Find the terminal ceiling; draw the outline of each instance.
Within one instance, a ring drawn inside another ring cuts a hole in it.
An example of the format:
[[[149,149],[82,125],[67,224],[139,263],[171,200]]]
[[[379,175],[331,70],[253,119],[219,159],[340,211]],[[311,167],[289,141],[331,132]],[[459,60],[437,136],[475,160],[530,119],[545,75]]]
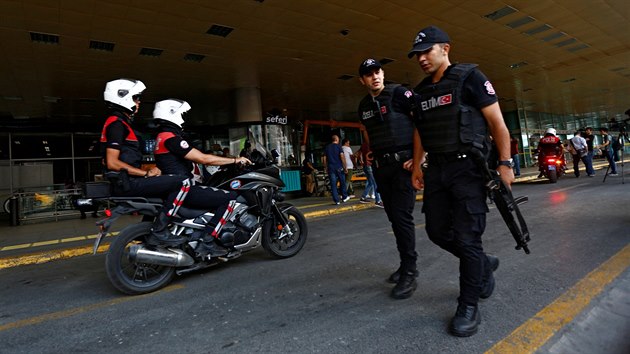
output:
[[[406,58],[413,39],[420,28],[433,24],[445,29],[451,37],[451,61],[477,63],[495,85],[504,112],[521,108],[541,112],[587,115],[594,112],[603,117],[621,117],[630,106],[630,3],[626,0],[552,0],[540,1],[448,0],[444,1],[372,0],[191,0],[101,1],[97,0],[25,1],[1,0],[0,5],[0,127],[8,128],[55,124],[69,128],[67,124],[99,126],[102,122],[103,105],[102,96],[105,82],[119,77],[138,78],[148,86],[142,116],[150,116],[153,102],[171,97],[188,100],[192,106],[189,119],[197,123],[219,124],[234,121],[234,91],[239,88],[259,87],[263,111],[286,110],[289,118],[350,120],[354,118],[358,101],[366,92],[357,79],[357,66],[365,58],[385,59],[386,80],[413,86],[424,77],[415,59]]]

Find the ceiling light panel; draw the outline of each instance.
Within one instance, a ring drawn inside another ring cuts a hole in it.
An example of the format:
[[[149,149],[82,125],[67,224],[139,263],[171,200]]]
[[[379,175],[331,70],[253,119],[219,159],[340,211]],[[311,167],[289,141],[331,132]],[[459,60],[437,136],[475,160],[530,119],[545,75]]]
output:
[[[226,26],[214,24],[208,29],[209,30],[205,33],[212,35],[223,37],[227,37],[234,29],[234,28]]]
[[[489,19],[495,21],[503,17],[516,12],[518,11],[514,8],[510,6],[506,6],[493,12],[488,14],[484,15],[484,17]]]

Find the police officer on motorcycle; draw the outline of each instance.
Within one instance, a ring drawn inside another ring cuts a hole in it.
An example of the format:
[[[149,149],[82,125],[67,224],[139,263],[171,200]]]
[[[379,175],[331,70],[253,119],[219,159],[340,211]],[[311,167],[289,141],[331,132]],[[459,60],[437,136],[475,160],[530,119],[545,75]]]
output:
[[[156,103],[153,113],[154,120],[157,124],[159,132],[156,139],[156,146],[154,152],[157,167],[165,174],[178,175],[193,179],[193,171],[197,168],[197,164],[217,166],[231,164],[251,164],[250,160],[244,157],[227,158],[203,153],[190,145],[183,136],[183,114],[192,108],[186,101],[171,98]],[[221,234],[219,220],[227,208],[229,202],[237,197],[236,192],[196,184],[191,186],[184,203],[186,207],[197,209],[211,210],[215,212],[213,219],[209,221],[209,230],[213,231],[218,224],[219,228],[214,233],[217,237]],[[218,240],[220,244],[215,243],[215,237],[204,238],[205,251],[214,257],[225,255],[233,245],[234,240],[225,237]]]
[[[392,226],[400,258],[400,267],[389,277],[388,282],[396,284],[390,295],[396,299],[410,298],[417,286],[416,279],[418,275],[416,262],[418,257],[415,248],[415,226],[412,215],[415,203],[415,191],[411,184],[411,177],[413,138],[414,127],[411,118],[414,103],[411,91],[400,85],[385,85],[384,72],[380,63],[376,60],[371,58],[362,62],[359,68],[360,82],[368,89],[368,94],[359,103],[358,112],[360,121],[365,125],[374,159],[373,164],[374,175],[386,214]]]
[[[183,242],[184,238],[172,235],[167,227],[170,222],[171,205],[179,205],[177,198],[182,188],[185,188],[186,178],[181,176],[170,176],[162,175],[162,171],[156,167],[146,170],[141,169],[142,158],[141,141],[139,135],[133,128],[133,117],[138,111],[140,104],[140,96],[146,87],[141,81],[130,79],[117,79],[107,83],[104,92],[104,98],[109,114],[103,126],[100,141],[106,177],[110,180],[113,196],[153,197],[165,199],[165,203],[154,223],[147,241],[151,245],[175,246]]]
[[[545,157],[550,156],[555,157],[562,160],[561,166],[565,166],[564,155],[564,149],[560,138],[556,136],[556,130],[553,128],[549,128],[545,131],[545,135],[539,141],[538,149],[539,153],[538,161],[540,173],[538,177],[540,179],[543,175],[543,171],[545,166],[544,161]]]

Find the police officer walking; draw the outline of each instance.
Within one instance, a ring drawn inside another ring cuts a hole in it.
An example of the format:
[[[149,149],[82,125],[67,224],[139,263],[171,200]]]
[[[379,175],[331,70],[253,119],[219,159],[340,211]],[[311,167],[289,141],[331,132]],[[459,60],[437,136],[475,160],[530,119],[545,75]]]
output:
[[[410,297],[417,287],[416,278],[418,274],[416,263],[417,255],[415,248],[415,226],[412,215],[415,203],[415,191],[411,184],[411,174],[413,151],[413,136],[414,128],[412,120],[413,102],[413,93],[401,85],[385,85],[384,72],[380,63],[374,59],[367,59],[361,63],[359,68],[360,82],[368,89],[368,94],[361,100],[358,110],[359,118],[366,128],[374,158],[373,163],[374,176],[381,196],[385,211],[393,229],[400,258],[400,266],[387,280],[396,284],[390,295],[396,299],[405,299]]]
[[[478,305],[479,298],[488,298],[494,289],[493,271],[498,268],[498,258],[484,254],[481,238],[485,228],[487,207],[486,200],[487,192],[479,161],[475,156],[488,155],[489,144],[488,129],[495,142],[499,158],[497,170],[505,184],[510,185],[514,178],[510,153],[510,138],[501,113],[496,94],[490,82],[475,64],[451,64],[449,59],[450,41],[448,34],[436,27],[430,26],[419,31],[408,56],[415,56],[422,70],[428,75],[414,90],[418,95],[419,114],[414,120],[417,129],[414,136],[414,164],[412,172],[412,184],[418,189],[424,187],[423,208],[426,219],[426,231],[431,241],[459,258],[460,280],[460,291],[457,310],[449,325],[450,334],[464,337],[476,334],[481,318]],[[428,153],[428,168],[424,174],[420,167],[424,153]]]

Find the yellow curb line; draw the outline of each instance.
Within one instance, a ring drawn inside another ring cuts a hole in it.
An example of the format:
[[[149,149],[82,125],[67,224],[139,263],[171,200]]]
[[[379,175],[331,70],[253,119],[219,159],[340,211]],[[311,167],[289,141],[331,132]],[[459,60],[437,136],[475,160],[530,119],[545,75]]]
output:
[[[83,246],[85,247],[72,248],[60,250],[54,250],[6,258],[0,258],[0,270],[18,266],[34,264],[41,264],[56,260],[71,258],[84,255],[92,254],[93,250],[93,246]],[[108,244],[99,246],[97,252],[100,253],[105,252],[109,248]]]
[[[486,353],[534,353],[542,346],[556,333],[569,323],[598,295],[603,291],[605,287],[630,266],[630,244],[591,272],[553,302],[524,323],[505,338],[489,349]]]

